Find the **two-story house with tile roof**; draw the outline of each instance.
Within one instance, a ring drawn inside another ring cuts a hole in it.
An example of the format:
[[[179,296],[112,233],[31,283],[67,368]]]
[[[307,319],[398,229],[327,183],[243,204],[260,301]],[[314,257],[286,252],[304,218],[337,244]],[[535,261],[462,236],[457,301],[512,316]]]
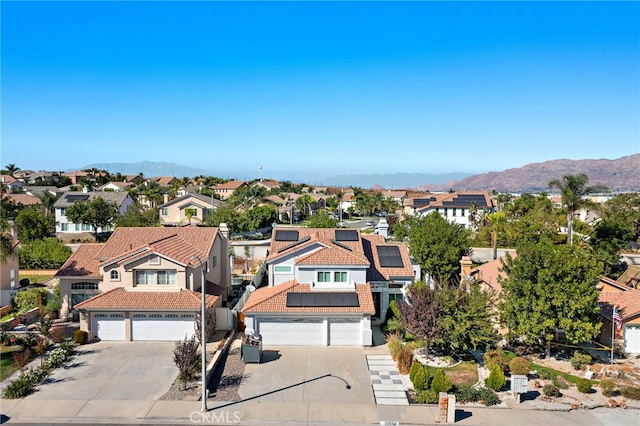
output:
[[[202,223],[212,211],[219,207],[226,205],[226,203],[215,198],[197,193],[189,193],[185,195],[169,201],[167,195],[164,203],[158,206],[161,223],[166,226],[179,226]]]
[[[242,308],[246,328],[261,334],[265,345],[372,345],[371,318],[380,312],[386,312],[390,290],[401,294],[402,286],[413,281],[415,274],[405,245],[386,243],[382,236],[362,234],[356,229],[281,228],[274,230],[269,253],[266,259],[267,267],[268,285],[254,291]],[[381,296],[386,283],[386,299]],[[372,283],[377,284],[374,298]]]
[[[495,211],[495,204],[489,193],[485,191],[478,191],[476,192],[466,192],[439,194],[430,194],[425,197],[414,198],[408,199],[404,206],[406,214],[412,215],[425,216],[435,211],[450,222],[462,225],[466,228],[471,228],[475,226],[470,218],[473,212],[478,215],[482,212],[490,213]]]
[[[54,208],[56,224],[56,233],[57,237],[63,239],[72,237],[77,238],[91,238],[94,231],[93,227],[89,225],[74,223],[68,220],[66,216],[66,209],[78,201],[84,201],[88,202],[95,198],[101,198],[110,203],[115,203],[120,214],[124,215],[135,202],[129,193],[125,192],[87,192],[67,191],[54,203]],[[97,233],[109,232],[113,230],[112,226],[103,229],[99,228]]]
[[[235,191],[242,187],[247,185],[247,182],[241,181],[232,180],[227,182],[213,185],[211,189],[214,193],[218,195],[221,200],[225,200],[232,196]]]
[[[138,228],[123,227],[116,229],[106,243],[82,244],[60,269],[56,275],[60,282],[63,317],[71,311],[79,311],[81,329],[89,330],[90,339],[115,340],[181,340],[194,334],[194,322],[201,309],[202,282],[205,281],[207,309],[220,307],[226,299],[230,288],[230,275],[228,257],[228,229],[225,223],[218,228],[202,228],[193,226],[177,228],[152,227]]]

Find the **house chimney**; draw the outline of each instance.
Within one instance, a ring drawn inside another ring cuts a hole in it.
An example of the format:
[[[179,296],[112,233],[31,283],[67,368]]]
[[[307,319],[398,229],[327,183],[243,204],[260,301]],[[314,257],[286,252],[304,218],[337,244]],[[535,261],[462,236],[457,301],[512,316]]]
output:
[[[169,194],[165,192],[163,196],[163,203],[168,203],[169,199]]]
[[[460,261],[461,269],[460,280],[461,286],[469,280],[471,276],[471,272],[472,262],[469,256],[463,256]]]
[[[385,217],[382,217],[375,228],[375,233],[382,236],[386,239],[388,236],[388,230],[389,226],[387,221]]]

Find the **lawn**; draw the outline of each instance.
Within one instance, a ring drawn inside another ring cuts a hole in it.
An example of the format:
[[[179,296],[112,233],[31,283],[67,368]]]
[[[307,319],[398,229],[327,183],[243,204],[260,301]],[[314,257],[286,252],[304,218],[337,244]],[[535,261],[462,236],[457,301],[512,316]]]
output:
[[[13,352],[20,348],[19,346],[11,346],[7,347],[3,346],[0,346],[0,382],[6,379],[16,372],[19,368],[15,365],[13,357]],[[32,351],[30,358],[30,361],[34,359],[37,355]]]
[[[459,364],[450,368],[444,368],[445,374],[450,380],[452,384],[460,386],[465,385],[469,386],[478,382],[478,367],[476,361],[464,361]],[[431,377],[435,374],[436,368],[429,368]]]
[[[19,280],[26,278],[30,279],[29,280],[30,284],[37,283],[42,283],[54,277],[55,273],[35,273],[29,272],[27,273],[23,273],[19,274]]]

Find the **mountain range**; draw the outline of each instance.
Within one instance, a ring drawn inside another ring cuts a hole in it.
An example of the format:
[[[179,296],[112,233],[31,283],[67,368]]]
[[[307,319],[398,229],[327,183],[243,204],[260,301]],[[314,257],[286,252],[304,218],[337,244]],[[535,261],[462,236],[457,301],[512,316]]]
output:
[[[553,179],[561,179],[564,175],[584,173],[588,176],[590,185],[604,185],[614,191],[640,191],[640,153],[615,159],[597,159],[575,160],[561,159],[529,164],[522,167],[509,169],[504,171],[478,174],[464,173],[428,174],[414,173],[340,175],[323,179],[317,184],[327,186],[397,189],[413,189],[421,191],[476,190],[485,190],[503,192],[532,192],[548,190],[548,182]],[[157,176],[194,177],[199,175],[216,176],[213,172],[165,162],[144,162],[131,163],[101,163],[84,166],[79,169],[95,168],[128,175],[143,173],[146,177]]]

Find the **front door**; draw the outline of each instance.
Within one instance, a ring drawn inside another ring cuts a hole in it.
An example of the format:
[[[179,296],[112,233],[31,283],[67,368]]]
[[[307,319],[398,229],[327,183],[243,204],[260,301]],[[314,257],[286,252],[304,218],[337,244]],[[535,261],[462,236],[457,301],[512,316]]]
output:
[[[380,319],[381,317],[381,313],[380,315],[381,309],[381,293],[379,292],[372,292],[373,300],[375,308],[375,318]]]

